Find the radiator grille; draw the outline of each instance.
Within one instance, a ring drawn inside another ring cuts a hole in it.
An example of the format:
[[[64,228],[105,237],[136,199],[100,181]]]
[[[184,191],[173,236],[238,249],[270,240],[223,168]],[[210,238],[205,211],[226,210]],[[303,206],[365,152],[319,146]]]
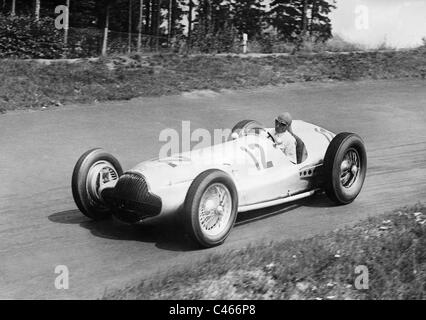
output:
[[[158,215],[161,211],[162,203],[160,198],[149,191],[148,185],[144,177],[140,173],[126,173],[120,177],[114,189],[112,196],[112,202],[116,216],[118,218],[127,222],[138,222],[144,218]]]

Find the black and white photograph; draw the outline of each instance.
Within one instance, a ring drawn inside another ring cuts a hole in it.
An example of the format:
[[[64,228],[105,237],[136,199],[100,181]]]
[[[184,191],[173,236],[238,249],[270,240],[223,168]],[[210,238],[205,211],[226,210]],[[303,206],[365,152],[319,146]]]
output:
[[[426,0],[0,0],[0,300],[120,300],[167,301],[154,310],[169,318],[234,318],[254,319],[266,314],[267,304],[295,300],[333,301],[338,300],[426,300]]]

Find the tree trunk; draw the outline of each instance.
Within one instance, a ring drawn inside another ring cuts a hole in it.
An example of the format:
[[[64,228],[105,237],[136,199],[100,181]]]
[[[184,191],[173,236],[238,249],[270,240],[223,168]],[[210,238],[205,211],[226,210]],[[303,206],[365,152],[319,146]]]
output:
[[[148,2],[146,14],[145,32],[145,33],[151,35],[151,25],[152,19],[151,21],[152,9],[152,0],[148,0]]]
[[[104,36],[102,50],[102,55],[105,56],[106,56],[107,52],[108,41],[109,25],[109,18],[110,4],[107,4],[106,11],[106,18],[105,23]]]
[[[188,45],[187,43],[188,48],[191,48],[192,44],[192,34],[193,16],[193,7],[194,5],[193,0],[189,0],[189,5],[188,22]]]
[[[161,21],[160,23],[161,17],[161,6],[162,0],[157,0],[157,5],[156,18],[156,22],[155,26],[156,30],[156,49],[157,53],[159,50],[160,38],[159,40],[160,35],[160,31]]]
[[[168,17],[168,44],[170,47],[170,42],[173,35],[172,24],[172,20],[173,4],[173,0],[169,0]]]
[[[215,26],[213,22],[213,15],[212,4],[212,0],[207,0],[208,4],[208,24],[209,30],[215,30]]]
[[[314,28],[315,18],[317,14],[318,8],[318,4],[316,0],[314,0],[312,6],[311,12],[311,16],[309,26],[309,34],[311,38],[313,35]]]
[[[132,0],[129,0],[129,12],[128,23],[129,21],[128,28],[128,53],[131,53],[132,34]]]
[[[303,3],[302,20],[302,32],[301,34],[303,39],[305,36],[307,31],[308,17],[307,19],[308,4],[308,0],[304,0]]]
[[[66,3],[67,10],[66,14],[67,14],[66,20],[67,20],[65,25],[64,32],[64,43],[66,47],[68,44],[68,36],[69,28],[70,10],[70,0],[67,0]]]
[[[139,52],[141,51],[142,43],[142,37],[143,19],[143,0],[140,0],[139,20],[138,29],[138,36],[137,47],[137,51]]]
[[[11,15],[11,16],[15,16],[16,14],[16,0],[12,0]]]
[[[35,12],[34,17],[35,15],[35,21],[39,21],[40,17],[40,9],[41,5],[40,1],[42,0],[35,0]]]

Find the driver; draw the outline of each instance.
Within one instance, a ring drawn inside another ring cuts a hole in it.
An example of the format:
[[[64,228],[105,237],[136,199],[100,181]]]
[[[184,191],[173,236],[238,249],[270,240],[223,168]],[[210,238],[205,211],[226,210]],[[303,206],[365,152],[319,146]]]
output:
[[[275,120],[275,132],[271,133],[275,136],[276,146],[280,148],[283,152],[293,163],[297,163],[296,148],[296,140],[293,135],[291,126],[292,122],[292,117],[288,111],[279,115]]]

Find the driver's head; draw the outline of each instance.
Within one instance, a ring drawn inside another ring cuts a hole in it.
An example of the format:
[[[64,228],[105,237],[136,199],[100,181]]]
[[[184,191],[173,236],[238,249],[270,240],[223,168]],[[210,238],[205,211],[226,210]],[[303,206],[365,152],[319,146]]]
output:
[[[287,131],[290,127],[292,122],[292,116],[287,112],[286,112],[279,115],[278,116],[275,120],[275,129],[276,133],[283,133]]]

